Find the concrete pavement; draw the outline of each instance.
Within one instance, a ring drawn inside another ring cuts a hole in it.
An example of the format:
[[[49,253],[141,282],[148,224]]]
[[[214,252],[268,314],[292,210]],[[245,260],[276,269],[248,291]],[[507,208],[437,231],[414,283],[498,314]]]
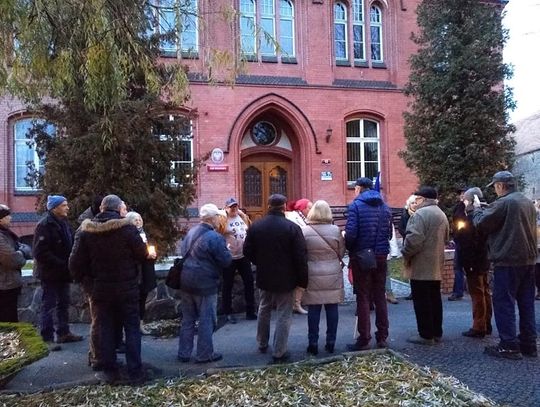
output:
[[[412,362],[454,376],[472,389],[502,404],[514,406],[531,406],[540,405],[540,388],[537,381],[540,376],[540,358],[525,358],[519,361],[492,358],[483,354],[483,347],[497,342],[497,334],[483,339],[464,338],[460,333],[469,328],[471,323],[471,309],[470,298],[466,296],[463,301],[449,302],[443,296],[444,314],[444,334],[442,343],[435,346],[412,345],[406,342],[407,337],[416,333],[416,323],[411,301],[402,300],[396,305],[388,304],[390,323],[389,346]],[[271,354],[259,354],[255,337],[256,321],[246,321],[240,316],[237,325],[226,324],[214,334],[215,350],[224,354],[223,360],[208,364],[180,363],[176,360],[177,348],[177,338],[159,339],[147,336],[143,337],[142,360],[160,369],[159,376],[192,376],[204,373],[210,367],[236,367],[266,365],[271,359]],[[85,341],[77,343],[64,344],[61,352],[52,352],[49,356],[26,367],[9,383],[5,391],[14,392],[32,392],[47,389],[66,387],[81,384],[96,384],[95,372],[87,365],[88,335],[89,325],[73,325],[74,332],[85,335]],[[289,342],[291,361],[299,361],[307,358],[307,317],[303,315],[294,315]],[[340,316],[336,346],[336,353],[345,352],[347,343],[353,343],[355,308],[354,303],[350,302],[339,307]],[[320,328],[319,358],[329,356],[324,350],[325,321],[323,313]],[[536,301],[537,323],[540,317],[540,301]],[[396,286],[394,290],[403,295],[405,288]]]

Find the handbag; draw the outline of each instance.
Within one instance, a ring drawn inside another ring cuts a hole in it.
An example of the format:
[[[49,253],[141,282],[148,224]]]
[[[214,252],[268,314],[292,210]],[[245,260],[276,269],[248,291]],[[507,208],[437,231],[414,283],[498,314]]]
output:
[[[176,290],[181,289],[182,285],[181,280],[182,273],[185,260],[186,260],[195,244],[208,230],[204,230],[203,232],[194,239],[190,247],[186,252],[185,256],[181,257],[175,259],[173,264],[170,268],[165,280],[165,283],[168,287]]]

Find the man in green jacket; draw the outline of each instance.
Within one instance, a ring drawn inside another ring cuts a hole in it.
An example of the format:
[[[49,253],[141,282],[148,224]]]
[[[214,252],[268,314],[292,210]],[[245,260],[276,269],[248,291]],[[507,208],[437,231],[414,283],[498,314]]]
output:
[[[485,353],[492,356],[514,359],[521,359],[523,355],[537,358],[534,295],[534,270],[537,253],[536,214],[533,202],[515,189],[515,178],[509,171],[500,171],[495,174],[489,186],[494,186],[498,198],[486,208],[481,207],[477,196],[473,203],[473,222],[479,232],[488,236],[488,256],[494,267],[493,305],[496,325],[499,333],[500,341],[498,345],[485,347]],[[519,335],[516,334],[516,326],[515,305],[516,301],[519,309]],[[471,202],[464,201],[465,205],[470,208]]]

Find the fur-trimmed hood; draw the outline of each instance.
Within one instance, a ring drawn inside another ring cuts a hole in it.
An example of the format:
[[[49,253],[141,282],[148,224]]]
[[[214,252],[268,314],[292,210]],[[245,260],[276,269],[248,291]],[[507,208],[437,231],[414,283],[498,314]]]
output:
[[[94,233],[96,234],[105,233],[117,230],[125,226],[131,225],[135,226],[131,219],[121,218],[120,219],[119,215],[113,215],[105,216],[109,213],[105,212],[100,214],[93,219],[92,220],[88,219],[84,220],[80,227],[82,232]]]

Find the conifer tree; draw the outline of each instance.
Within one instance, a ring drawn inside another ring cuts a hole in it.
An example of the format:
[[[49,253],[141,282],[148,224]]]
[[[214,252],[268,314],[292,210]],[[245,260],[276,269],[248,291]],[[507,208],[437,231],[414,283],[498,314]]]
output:
[[[509,137],[514,127],[508,124],[508,110],[515,108],[511,91],[503,87],[503,81],[511,75],[511,69],[502,61],[502,52],[507,36],[501,25],[501,9],[492,3],[475,0],[423,0],[417,10],[418,33],[411,36],[419,50],[410,58],[411,72],[405,92],[411,99],[410,110],[404,114],[405,126],[406,149],[400,152],[408,167],[415,171],[421,183],[438,187],[442,205],[448,208],[456,202],[456,186],[482,186],[488,183],[494,172],[512,167],[514,141]]]

